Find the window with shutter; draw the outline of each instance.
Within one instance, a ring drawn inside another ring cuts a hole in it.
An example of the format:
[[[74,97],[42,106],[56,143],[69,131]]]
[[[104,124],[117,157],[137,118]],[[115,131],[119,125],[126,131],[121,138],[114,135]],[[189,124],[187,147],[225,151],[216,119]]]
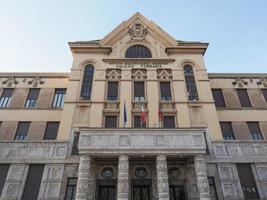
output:
[[[4,108],[9,106],[11,99],[14,89],[12,88],[4,88],[0,99],[0,108]]]
[[[160,82],[160,87],[161,97],[161,101],[170,101],[172,100],[171,93],[170,82]]]
[[[30,122],[19,122],[17,127],[16,134],[14,140],[25,140],[27,136],[30,125]]]
[[[216,108],[217,107],[225,107],[225,103],[222,91],[221,89],[212,89],[213,98],[214,98]]]
[[[45,133],[43,139],[46,140],[53,140],[57,138],[58,130],[59,126],[59,122],[47,122]]]
[[[31,88],[30,90],[29,88],[29,91],[27,99],[25,105],[25,107],[30,108],[35,108],[37,103],[38,98],[40,90],[40,89],[35,88]]]
[[[236,89],[239,99],[240,103],[242,107],[250,107],[252,106],[250,100],[246,89]]]
[[[81,98],[88,100],[92,99],[91,98],[91,93],[93,81],[94,72],[94,68],[93,65],[89,64],[90,65],[85,66],[84,70],[84,74],[83,79],[81,91]]]
[[[117,116],[105,116],[105,128],[117,128]]]
[[[78,151],[79,137],[80,134],[77,132],[75,132],[74,135],[73,145],[72,150],[72,155],[78,155]]]
[[[260,129],[259,124],[258,122],[247,122],[248,127],[250,132],[251,138],[254,140],[263,140],[263,137]]]
[[[117,101],[118,99],[118,82],[108,82],[108,89],[107,100],[110,101]]]
[[[252,173],[251,166],[248,164],[237,164],[237,169],[243,192],[245,199],[259,199],[259,197],[257,189],[254,178]]]
[[[235,140],[234,134],[233,131],[231,122],[220,122],[220,126],[223,137],[225,140]]]
[[[145,99],[144,83],[145,82],[139,81],[135,81],[134,84],[134,101],[144,101]]]

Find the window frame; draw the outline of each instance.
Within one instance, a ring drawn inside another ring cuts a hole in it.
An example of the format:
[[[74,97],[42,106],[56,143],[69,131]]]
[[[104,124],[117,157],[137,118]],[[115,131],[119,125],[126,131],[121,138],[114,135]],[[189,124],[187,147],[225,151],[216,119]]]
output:
[[[103,128],[110,129],[119,128],[119,118],[118,120],[119,116],[116,114],[106,114],[108,115],[104,115],[103,126]],[[114,127],[106,127],[106,118],[108,117],[116,117],[116,126]]]
[[[236,140],[233,128],[232,123],[231,121],[219,121],[220,128],[222,135],[222,136],[224,139],[225,140],[229,141]],[[225,137],[223,131],[222,124],[229,124],[230,126],[232,136],[228,136],[230,134],[226,134],[228,135],[226,136]]]
[[[31,122],[29,121],[19,121],[17,125],[15,134],[14,139],[14,140],[19,141],[27,140],[27,138],[31,124]],[[21,131],[23,130],[19,131],[20,125],[22,126],[23,123],[27,126],[26,129],[27,129],[26,134],[21,134],[23,131]],[[21,132],[21,133],[17,133],[20,132]]]
[[[28,88],[28,92],[24,105],[25,108],[32,109],[36,108],[37,106],[38,101],[40,93],[41,88]],[[36,99],[29,99],[30,93],[31,91],[35,91],[33,90],[38,91],[38,94]]]
[[[147,128],[148,123],[148,119],[146,121],[144,125],[144,126],[141,127],[141,115],[139,114],[133,114],[135,115],[131,115],[133,116],[132,119],[132,126],[134,129],[138,129]],[[138,117],[140,118],[140,124],[139,122],[140,126],[139,127],[135,127],[135,118]],[[148,118],[148,116],[146,117]]]
[[[226,106],[224,97],[223,93],[222,88],[212,88],[211,91],[212,89],[212,94],[215,106],[217,107],[215,108],[225,108]],[[219,92],[221,96],[219,96],[223,98],[221,100],[223,101],[220,101],[220,103],[218,103],[214,97],[215,96],[214,93],[215,91],[219,91]],[[219,105],[217,104],[221,104]]]
[[[176,115],[163,114],[164,117],[162,123],[163,121],[162,125],[162,127],[160,128],[167,129],[173,129],[177,128]],[[168,117],[170,118],[171,116],[173,118],[174,126],[175,127],[165,127],[165,121],[164,120],[167,118],[165,117],[169,118]]]
[[[96,69],[95,64],[91,63],[87,63],[82,66],[84,66],[83,68],[81,80],[80,93],[80,99],[82,100],[91,101],[93,88],[94,81],[95,75],[95,70],[96,72],[95,67]],[[86,78],[90,79],[86,81],[88,82],[86,83],[85,79],[85,75],[86,69],[87,67],[93,69],[92,75],[91,75]],[[87,85],[87,87],[90,86],[90,89],[88,89],[88,96],[84,95],[83,96],[83,92],[85,93],[87,92],[83,91],[86,86],[86,85],[83,84],[88,84]],[[89,84],[88,81],[91,81]]]
[[[133,89],[132,96],[132,101],[137,102],[145,102],[147,98],[146,97],[146,81],[144,80],[133,80],[132,91]],[[135,83],[143,83],[143,88],[144,94],[143,99],[139,97],[135,97]]]
[[[195,72],[194,65],[190,63],[187,63],[183,64],[183,71],[185,84],[186,92],[186,96],[188,101],[199,101],[199,95],[198,88],[195,76]],[[187,75],[186,76],[186,72],[185,68],[188,67],[190,67],[192,71],[192,75],[191,76]],[[195,89],[194,94],[195,95],[190,95],[190,88],[194,88]],[[193,80],[188,80],[188,77],[192,79]],[[193,86],[188,84],[188,83],[192,84],[193,82]],[[193,99],[190,98],[193,97]]]
[[[172,85],[172,81],[168,80],[166,81],[159,81],[159,98],[160,102],[172,102],[173,100],[173,94]],[[166,98],[165,97],[167,97],[168,97],[168,96],[165,96],[162,99],[163,95],[162,97],[161,84],[164,83],[169,83],[170,97],[169,95],[170,98]]]
[[[67,177],[67,183],[66,185],[65,198],[63,199],[68,200],[74,200],[76,195],[77,185],[78,177]],[[66,196],[68,195],[68,188],[71,188],[71,195],[70,197]],[[75,180],[73,181],[77,183],[74,184],[70,184],[70,179]]]
[[[47,123],[46,121],[46,126],[45,131],[43,136],[43,140],[56,140],[57,139],[60,125],[60,121],[48,121]],[[51,136],[47,131],[49,124],[58,124],[56,133],[55,137],[56,135],[55,139],[54,137],[52,138]],[[49,136],[51,137],[48,137]]]
[[[63,108],[65,100],[67,89],[68,88],[55,88],[54,91],[53,99],[52,102],[51,107],[56,109],[57,108]],[[57,94],[61,94],[62,95],[60,101],[58,99],[57,97],[56,103],[54,103],[56,98],[56,96]],[[57,93],[57,89],[58,90],[62,90],[63,91],[64,89],[65,93]],[[58,107],[58,102],[60,102],[59,106]]]
[[[3,108],[8,108],[10,105],[11,100],[14,92],[14,88],[3,88],[0,99],[0,106],[1,110]],[[8,91],[9,90],[11,91],[11,95],[4,96],[2,95],[6,92],[4,91]]]
[[[141,44],[134,44],[132,45],[127,47],[126,51],[125,49],[124,57],[127,59],[149,59],[153,58],[152,52],[151,52],[150,48],[145,45]],[[140,54],[137,54],[137,47],[139,48],[138,50]],[[142,55],[142,53],[146,54],[147,55]],[[144,52],[145,50],[147,52]],[[129,51],[131,50],[132,52]],[[142,50],[143,52],[141,52]],[[136,49],[133,49],[134,48]]]
[[[236,93],[238,97],[240,104],[242,108],[251,108],[253,107],[252,102],[248,93],[248,90],[245,88],[240,89],[242,88],[236,88]],[[245,91],[247,98],[248,102],[244,102],[244,101],[240,96],[241,94],[237,91]],[[248,103],[248,105],[244,105],[246,104]]]
[[[115,102],[119,101],[120,93],[120,82],[117,80],[107,80],[106,83],[107,83],[106,86],[106,101],[111,102]],[[109,84],[111,83],[117,83],[117,98],[116,100],[111,98],[110,100],[109,97]]]
[[[264,137],[262,133],[261,127],[259,123],[260,122],[254,121],[248,121],[250,122],[246,122],[247,126],[248,127],[251,139],[252,140],[264,140]],[[251,124],[255,123],[257,127],[257,128],[259,131],[259,133],[254,133],[251,131],[252,129],[251,125],[250,127],[249,124]]]

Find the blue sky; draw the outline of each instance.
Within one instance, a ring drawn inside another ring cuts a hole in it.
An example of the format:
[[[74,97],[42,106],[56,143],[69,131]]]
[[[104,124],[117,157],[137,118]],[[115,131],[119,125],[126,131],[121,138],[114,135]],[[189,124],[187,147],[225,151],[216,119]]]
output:
[[[267,0],[151,0],[29,0],[0,0],[0,71],[39,72],[69,72],[72,62],[72,57],[67,42],[71,41],[101,39],[124,20],[126,20],[136,12],[141,12],[144,16],[153,21],[176,39],[183,40],[209,42],[210,44],[205,56],[206,65],[209,72],[267,72]]]

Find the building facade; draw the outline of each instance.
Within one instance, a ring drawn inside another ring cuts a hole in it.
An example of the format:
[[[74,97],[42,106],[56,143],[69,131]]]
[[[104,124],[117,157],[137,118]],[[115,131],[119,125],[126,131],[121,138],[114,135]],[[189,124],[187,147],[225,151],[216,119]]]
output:
[[[207,73],[203,56],[209,43],[177,41],[155,24],[138,13],[121,24],[101,40],[69,42],[73,58],[73,64],[69,73],[0,73],[0,192],[2,200],[116,200],[206,200],[215,199],[220,200],[267,199],[267,74],[253,74]]]

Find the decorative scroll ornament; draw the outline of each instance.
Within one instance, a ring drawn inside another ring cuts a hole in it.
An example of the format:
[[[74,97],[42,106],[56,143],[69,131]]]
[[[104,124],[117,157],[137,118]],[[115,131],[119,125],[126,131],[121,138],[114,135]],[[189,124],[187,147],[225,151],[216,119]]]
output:
[[[40,77],[37,76],[32,79],[33,80],[28,81],[28,84],[33,85],[33,87],[38,87],[38,85],[44,84],[44,83],[43,79],[42,81]]]
[[[102,172],[102,177],[105,178],[111,178],[114,174],[114,172],[112,168],[108,167],[107,167],[103,169]]]
[[[232,82],[232,83],[234,86],[242,88],[248,85],[248,82],[243,80],[244,79],[238,78],[236,78],[235,81]]]
[[[143,167],[138,167],[135,172],[136,177],[141,178],[145,178],[148,174],[147,170]]]
[[[135,23],[132,27],[133,28],[129,28],[129,33],[132,39],[135,40],[144,40],[147,33],[147,29],[143,24],[139,23]]]
[[[1,82],[8,87],[12,87],[13,85],[17,85],[18,83],[18,82],[15,78],[14,76],[10,77],[7,79]]]
[[[267,78],[263,77],[265,78],[261,78],[259,82],[256,83],[259,85],[265,87],[267,87]]]

